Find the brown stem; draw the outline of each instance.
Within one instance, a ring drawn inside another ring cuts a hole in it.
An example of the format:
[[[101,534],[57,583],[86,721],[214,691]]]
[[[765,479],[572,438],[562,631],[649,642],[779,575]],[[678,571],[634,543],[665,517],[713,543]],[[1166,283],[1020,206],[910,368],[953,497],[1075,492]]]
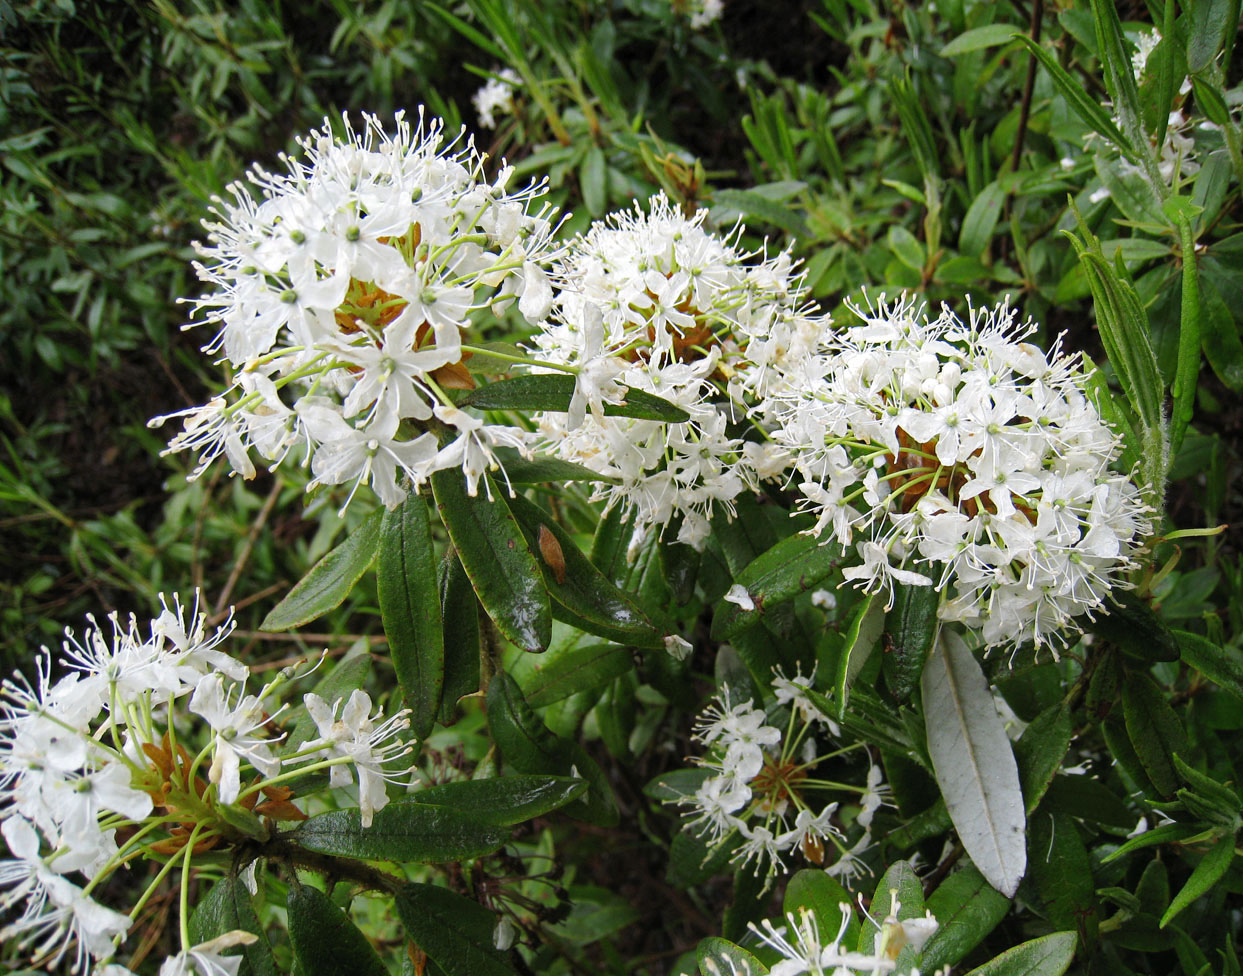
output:
[[[273,486],[251,528],[215,607],[212,622],[218,622],[223,616],[234,588],[248,561],[258,536],[266,522],[283,488],[278,480]]]
[[[1037,66],[1037,60],[1034,55],[1030,55],[1024,90],[1020,110],[1020,114],[1012,160],[1012,173],[1017,171],[1023,150],[1030,112]],[[1031,16],[1030,33],[1033,44],[1039,44],[1043,17],[1044,0],[1034,0]]]
[[[297,867],[315,871],[329,878],[343,879],[354,883],[365,889],[394,894],[407,884],[406,879],[375,868],[362,861],[307,850],[294,843],[288,835],[279,835],[264,843],[247,844],[240,851],[238,864],[239,868],[260,857]]]

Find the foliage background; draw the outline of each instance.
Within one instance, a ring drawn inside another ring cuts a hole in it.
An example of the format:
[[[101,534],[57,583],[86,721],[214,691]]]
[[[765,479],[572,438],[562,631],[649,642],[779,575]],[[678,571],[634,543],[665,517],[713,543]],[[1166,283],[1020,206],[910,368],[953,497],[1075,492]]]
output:
[[[721,228],[745,216],[753,243],[795,241],[815,297],[831,310],[866,287],[915,290],[931,301],[991,303],[1007,295],[1069,348],[1103,359],[1087,279],[1062,231],[1075,228],[1069,197],[1144,300],[1152,342],[1167,381],[1177,366],[1181,283],[1180,246],[1169,224],[1123,195],[1118,168],[1094,158],[1088,131],[1043,71],[1029,79],[1029,56],[1009,40],[946,54],[951,40],[995,23],[1026,32],[1036,8],[1046,45],[1094,101],[1105,99],[1088,2],[890,4],[873,0],[727,1],[723,21],[694,33],[682,12],[662,0],[431,3],[156,0],[150,2],[0,2],[0,614],[6,670],[93,609],[150,612],[158,592],[199,586],[213,606],[239,602],[238,621],[256,659],[282,659],[304,647],[257,633],[265,610],[347,531],[330,504],[303,508],[299,471],[242,484],[217,470],[187,485],[185,459],[159,459],[165,434],[146,428],[149,417],[201,402],[218,377],[196,348],[207,336],[183,330],[178,297],[194,293],[191,245],[210,200],[254,161],[272,167],[297,135],[346,110],[390,113],[423,104],[532,177],[547,173],[554,200],[574,213],[571,230],[662,187],[689,208],[708,205]],[[1197,133],[1205,164],[1185,190],[1205,209],[1194,224],[1202,277],[1204,355],[1191,428],[1170,471],[1170,527],[1239,523],[1243,276],[1238,173],[1220,135]],[[577,854],[580,879],[662,907],[659,927],[624,917],[590,958],[614,972],[627,959],[650,960],[653,972],[715,928],[724,892],[710,886],[690,896],[663,882],[665,851],[635,834],[619,836],[648,860],[640,872],[630,848],[588,844]],[[1243,601],[1238,528],[1188,546],[1155,590],[1164,621],[1235,650]],[[1212,35],[1222,103],[1238,107],[1237,2],[1171,4],[1181,41]],[[301,639],[344,651],[358,635],[380,632],[372,581],[367,577],[343,608]],[[517,109],[496,131],[477,130],[469,98],[487,74],[509,65],[525,78]],[[1136,971],[1168,972],[1192,958],[1159,933],[1121,943]],[[1230,874],[1199,925],[1216,949],[1237,925],[1239,879]],[[670,761],[647,753],[614,780],[627,812],[639,818],[646,802],[637,788]],[[1130,35],[1167,16],[1164,3],[1118,5]],[[1241,724],[1215,699],[1203,727],[1230,737]],[[1179,674],[1156,672],[1180,707],[1197,695]],[[1205,743],[1222,778],[1232,779],[1238,751]],[[1197,91],[1185,107],[1199,119],[1212,99]],[[1002,948],[1020,939],[1018,922],[993,937]]]

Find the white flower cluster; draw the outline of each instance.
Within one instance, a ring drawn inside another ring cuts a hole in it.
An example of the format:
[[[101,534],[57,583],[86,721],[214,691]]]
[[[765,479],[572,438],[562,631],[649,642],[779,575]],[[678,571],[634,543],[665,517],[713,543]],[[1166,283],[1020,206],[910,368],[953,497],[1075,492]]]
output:
[[[511,68],[505,68],[479,88],[471,98],[482,128],[493,129],[497,124],[496,114],[508,115],[513,113],[515,88],[522,82],[520,76]]]
[[[542,414],[538,425],[551,451],[617,481],[599,488],[596,496],[634,511],[638,527],[667,524],[676,514],[684,518],[677,539],[699,547],[707,536],[709,515],[716,502],[732,512],[732,502],[742,491],[784,470],[784,453],[741,439],[729,426],[734,412],[717,404],[727,392],[740,399],[781,389],[783,370],[800,355],[807,355],[826,323],[801,312],[799,285],[788,253],[760,261],[703,229],[704,211],[687,218],[661,194],[650,200],[650,211],[617,214],[594,225],[586,235],[572,242],[552,273],[560,286],[552,318],[532,340],[543,360],[577,370],[575,394],[568,414]],[[626,387],[661,396],[689,413],[688,421],[671,424],[604,414],[604,405],[622,402]]]
[[[724,0],[691,0],[683,4],[683,8],[690,18],[690,27],[694,30],[700,30],[721,18],[724,12]]]
[[[767,714],[750,700],[731,704],[727,686],[697,721],[695,739],[708,747],[708,754],[695,760],[697,765],[712,772],[694,793],[677,802],[692,809],[688,826],[714,845],[736,831],[741,840],[732,859],[744,865],[754,860],[757,869],[784,870],[782,856],[798,848],[807,860],[818,865],[824,863],[826,841],[836,847],[840,855],[827,870],[834,875],[851,875],[858,871],[857,855],[870,845],[870,825],[887,789],[880,783],[879,767],[872,767],[855,822],[864,828],[863,837],[849,850],[843,842],[844,835],[832,822],[840,804],[831,801],[815,814],[803,795],[822,787],[811,775],[820,760],[812,730],[819,725],[832,736],[838,728],[814,706],[805,693],[813,679],[800,675],[790,680],[778,674],[774,682],[778,705],[790,705],[789,723],[785,735],[779,727],[767,724]]]
[[[807,365],[796,393],[782,394],[774,408],[782,424],[774,436],[794,452],[806,508],[817,516],[816,534],[828,530],[844,547],[856,542],[861,564],[845,569],[845,576],[872,591],[891,590],[894,583],[935,586],[943,595],[939,615],[979,630],[986,644],[1032,640],[1040,643],[1074,617],[1092,611],[1129,568],[1149,525],[1138,491],[1126,476],[1108,470],[1121,453],[1118,438],[1103,422],[1086,393],[1077,360],[1054,349],[1050,356],[1024,340],[1035,327],[1015,325],[1015,312],[1005,304],[993,310],[972,309],[966,324],[947,309],[932,321],[909,299],[886,304],[883,295],[877,307],[857,311],[864,324],[837,334]]]
[[[117,868],[143,853],[167,857],[185,850],[197,852],[239,839],[236,819],[216,816],[218,806],[235,806],[277,819],[304,819],[277,775],[282,765],[300,763],[294,775],[321,768],[330,768],[334,787],[352,781],[346,763],[357,769],[363,823],[388,802],[382,783],[402,776],[385,765],[412,750],[406,743],[389,740],[409,723],[402,714],[383,722],[371,714],[371,700],[361,691],[331,706],[311,694],[304,699],[321,736],[279,757],[269,729],[280,708],[269,714],[266,701],[287,676],[284,672],[255,695],[245,693],[248,668],[218,648],[233,628],[228,623],[209,633],[205,615],[174,600],[143,632],[133,617],[125,624],[113,613],[109,635],[93,621],[80,638],[67,630],[61,677],[54,681],[51,653],[44,649],[33,684],[18,676],[0,687],[0,826],[14,859],[0,862],[0,910],[21,909],[0,936],[30,951],[35,964],[53,966],[73,952],[73,972],[85,970],[90,959],[109,958],[154,889],[149,889],[128,917],[94,901],[92,891]],[[252,785],[242,785],[247,768],[260,774]],[[67,877],[76,873],[90,880],[84,887]],[[189,715],[198,716],[200,733],[193,729]]]
[[[842,944],[853,916],[850,904],[840,903],[841,922],[836,936],[829,942],[824,942],[815,913],[805,908],[797,916],[792,912],[786,915],[788,926],[776,927],[766,919],[760,927],[750,922],[748,926],[762,943],[779,954],[780,959],[768,969],[771,976],[854,976],[859,973],[874,976],[896,972],[899,952],[908,945],[918,953],[940,926],[930,911],[922,917],[898,920],[901,907],[896,891],[891,891],[890,912],[880,924],[873,923],[878,929],[871,953],[847,949]],[[919,976],[919,969],[907,970],[907,976]]]
[[[492,184],[482,178],[483,159],[471,144],[446,144],[439,119],[413,128],[399,112],[393,137],[373,115],[358,134],[345,119],[346,139],[335,139],[328,125],[300,141],[304,156],[284,159],[288,172],[276,175],[254,167],[247,179],[262,192],[257,202],[243,183],[231,185],[232,202],[220,201],[196,270],[212,290],[193,304],[220,331],[204,351],[220,352],[237,371],[233,388],[207,405],[180,412],[185,424],[168,449],[199,452],[198,473],[222,452],[245,478],[254,475],[251,448],[275,466],[298,444],[304,448],[317,484],[370,484],[385,504],[393,508],[403,499],[402,474],[417,485],[438,469],[462,467],[473,492],[497,445],[525,447],[525,431],[487,425],[454,406],[444,389],[473,387],[461,339],[473,308],[488,306],[499,312],[517,299],[520,312],[534,323],[547,314],[553,295],[543,266],[550,254],[553,229],[546,211],[530,212],[538,187],[509,191],[513,170],[505,166]]]

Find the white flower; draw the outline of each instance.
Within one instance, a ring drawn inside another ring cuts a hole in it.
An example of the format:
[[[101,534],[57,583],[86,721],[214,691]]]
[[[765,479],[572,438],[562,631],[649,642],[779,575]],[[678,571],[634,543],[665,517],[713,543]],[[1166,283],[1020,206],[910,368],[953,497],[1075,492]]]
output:
[[[693,646],[690,642],[678,635],[671,634],[664,637],[664,645],[667,652],[676,660],[681,661],[689,657],[693,650]]]
[[[993,310],[972,309],[966,322],[945,308],[935,320],[908,299],[888,304],[855,310],[864,324],[825,339],[823,349],[766,409],[780,424],[773,437],[794,453],[807,509],[817,516],[816,535],[830,528],[838,542],[854,546],[860,561],[843,569],[843,577],[892,600],[895,585],[932,585],[943,593],[939,615],[978,629],[986,644],[1032,640],[1041,644],[1076,617],[1100,607],[1111,586],[1123,581],[1150,526],[1137,489],[1126,477],[1108,470],[1122,447],[1089,400],[1077,361],[1054,348],[1048,355],[1024,340],[1035,327],[1015,325],[1015,312],[1004,304]]]
[[[496,127],[496,113],[510,115],[513,111],[513,100],[515,89],[521,82],[520,76],[511,68],[506,68],[490,79],[472,96],[472,103],[479,117],[479,122],[482,127],[491,129]]]
[[[244,959],[242,954],[228,956],[222,955],[225,950],[254,943],[259,939],[255,934],[241,930],[234,930],[209,941],[194,946],[174,956],[166,958],[159,971],[159,976],[200,976],[236,976]]]
[[[766,919],[759,928],[750,922],[748,927],[764,944],[778,953],[781,959],[769,969],[771,976],[800,976],[805,973],[814,976],[850,976],[854,973],[877,975],[894,971],[896,963],[880,952],[869,954],[843,949],[842,943],[852,917],[851,905],[842,902],[839,906],[841,913],[841,924],[836,937],[829,943],[823,943],[815,913],[805,908],[800,909],[798,918],[792,913],[787,913],[788,930],[794,931],[793,942],[786,934],[787,928],[777,929]]]
[[[538,322],[551,303],[551,287],[543,268],[553,248],[549,211],[532,206],[540,188],[506,189],[514,170],[506,166],[493,184],[482,178],[483,159],[469,141],[445,140],[439,120],[409,122],[399,113],[394,136],[372,115],[359,133],[344,118],[345,137],[335,139],[329,125],[300,140],[303,155],[284,159],[286,173],[273,174],[256,167],[246,176],[260,197],[240,183],[230,186],[230,201],[218,200],[195,271],[211,290],[192,302],[196,313],[219,330],[205,351],[222,352],[237,374],[234,386],[205,406],[168,415],[185,421],[168,450],[199,453],[195,477],[216,457],[225,453],[237,474],[254,476],[253,451],[275,466],[300,444],[318,484],[352,484],[351,494],[367,481],[390,509],[405,497],[399,475],[417,485],[432,472],[440,425],[430,422],[435,408],[452,406],[443,389],[473,383],[463,366],[462,335],[477,308],[518,300],[519,312]],[[463,466],[473,463],[465,447],[459,452]]]
[[[304,703],[321,736],[304,748],[321,748],[329,758],[340,757],[347,758],[357,771],[361,822],[364,827],[370,826],[374,813],[388,804],[386,782],[399,780],[407,770],[393,771],[384,769],[385,764],[410,753],[413,748],[400,741],[387,741],[410,726],[406,710],[384,721],[381,712],[371,715],[372,703],[369,694],[356,689],[348,700],[340,699],[331,707],[317,695],[309,693],[304,696]],[[330,785],[337,787],[348,785],[353,779],[345,765],[333,765],[330,776]]]
[[[280,760],[272,756],[267,736],[253,734],[265,727],[270,719],[264,712],[261,696],[243,696],[239,685],[225,690],[223,675],[213,673],[198,684],[189,702],[189,709],[205,719],[213,731],[213,759],[208,778],[216,784],[220,801],[229,805],[236,800],[240,790],[240,765],[243,760],[267,776],[273,775],[280,767]]]
[[[755,603],[748,591],[742,584],[735,584],[727,590],[723,597],[724,601],[738,605],[744,612],[749,612],[755,610]]]

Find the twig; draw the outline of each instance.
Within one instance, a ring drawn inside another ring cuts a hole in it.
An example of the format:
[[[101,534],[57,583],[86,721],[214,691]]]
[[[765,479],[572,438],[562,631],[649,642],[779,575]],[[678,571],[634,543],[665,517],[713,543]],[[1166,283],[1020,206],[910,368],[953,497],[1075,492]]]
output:
[[[283,486],[277,480],[270,491],[244,542],[243,546],[216,604],[211,623],[215,623],[222,619],[234,588],[249,559],[258,536],[278,498]]]
[[[925,897],[929,896],[938,886],[964,852],[963,846],[960,842],[955,844],[953,849],[928,877],[924,880],[923,885]]]
[[[1029,55],[1029,61],[1012,158],[1011,172],[1017,172],[1023,150],[1030,112],[1037,66],[1037,58],[1033,55]],[[1043,16],[1044,0],[1034,0],[1031,14],[1030,31],[1032,43],[1038,45],[1040,40]]]

